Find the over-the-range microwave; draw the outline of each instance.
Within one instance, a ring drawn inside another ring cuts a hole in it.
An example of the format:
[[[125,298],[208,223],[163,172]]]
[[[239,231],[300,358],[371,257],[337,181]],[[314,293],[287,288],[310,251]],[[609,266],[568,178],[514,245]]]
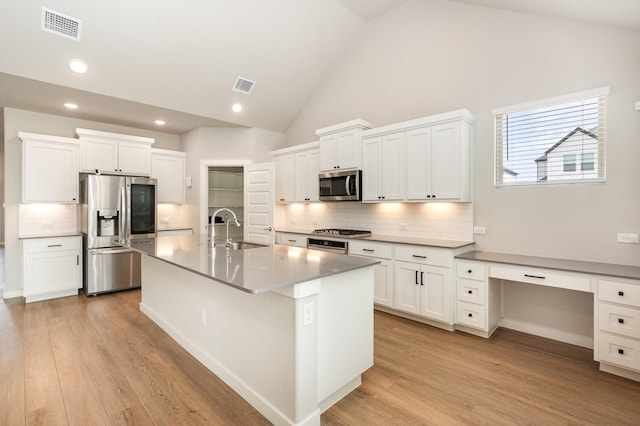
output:
[[[356,201],[361,200],[361,193],[362,179],[360,170],[349,170],[347,171],[341,171],[322,173],[319,174],[319,201]]]

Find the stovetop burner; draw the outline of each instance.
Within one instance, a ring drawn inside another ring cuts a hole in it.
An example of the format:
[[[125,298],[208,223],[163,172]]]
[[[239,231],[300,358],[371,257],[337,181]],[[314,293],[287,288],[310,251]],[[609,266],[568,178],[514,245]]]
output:
[[[359,230],[342,229],[334,228],[329,228],[327,229],[316,229],[312,232],[315,234],[328,235],[345,237],[356,238],[362,238],[366,237],[371,236],[371,231]]]

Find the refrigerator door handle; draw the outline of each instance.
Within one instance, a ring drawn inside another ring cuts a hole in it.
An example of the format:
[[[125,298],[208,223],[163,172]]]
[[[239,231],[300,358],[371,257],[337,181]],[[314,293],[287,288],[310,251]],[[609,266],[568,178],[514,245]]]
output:
[[[127,223],[129,219],[128,216],[129,216],[126,201],[126,189],[125,191],[126,184],[126,180],[125,183],[120,185],[120,217],[119,238],[120,242],[124,243],[128,243],[127,232],[128,225]]]

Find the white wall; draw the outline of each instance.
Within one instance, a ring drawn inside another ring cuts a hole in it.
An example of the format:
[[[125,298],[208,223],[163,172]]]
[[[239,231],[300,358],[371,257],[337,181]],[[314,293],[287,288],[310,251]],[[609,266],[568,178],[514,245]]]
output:
[[[152,147],[179,150],[179,137],[175,135],[89,121],[32,112],[9,108],[4,108],[4,158],[5,176],[4,185],[5,219],[4,223],[5,239],[5,295],[13,297],[22,290],[21,275],[21,247],[18,238],[18,210],[21,199],[21,143],[17,136],[19,131],[67,137],[73,137],[76,127],[149,137],[155,138],[156,142]]]
[[[305,106],[287,133],[287,146],[315,139],[315,129],[356,118],[363,118],[378,126],[466,107],[475,114],[474,151],[474,223],[487,228],[487,236],[475,235],[476,249],[483,250],[626,264],[640,265],[640,246],[615,243],[617,232],[640,232],[640,168],[636,165],[640,154],[640,113],[633,109],[634,102],[640,99],[640,33],[435,0],[410,0],[367,26],[352,50],[348,51]],[[608,109],[607,183],[602,185],[560,186],[545,188],[518,188],[496,189],[493,184],[493,135],[492,108],[603,86],[610,85]]]

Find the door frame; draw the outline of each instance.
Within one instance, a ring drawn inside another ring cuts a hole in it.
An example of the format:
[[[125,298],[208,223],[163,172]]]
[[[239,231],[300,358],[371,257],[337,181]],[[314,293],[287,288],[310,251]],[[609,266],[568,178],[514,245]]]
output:
[[[252,160],[242,159],[231,160],[211,159],[200,160],[200,193],[199,202],[200,206],[199,221],[199,231],[195,234],[206,234],[208,226],[208,172],[209,167],[243,167],[243,170],[245,165],[252,164]]]

